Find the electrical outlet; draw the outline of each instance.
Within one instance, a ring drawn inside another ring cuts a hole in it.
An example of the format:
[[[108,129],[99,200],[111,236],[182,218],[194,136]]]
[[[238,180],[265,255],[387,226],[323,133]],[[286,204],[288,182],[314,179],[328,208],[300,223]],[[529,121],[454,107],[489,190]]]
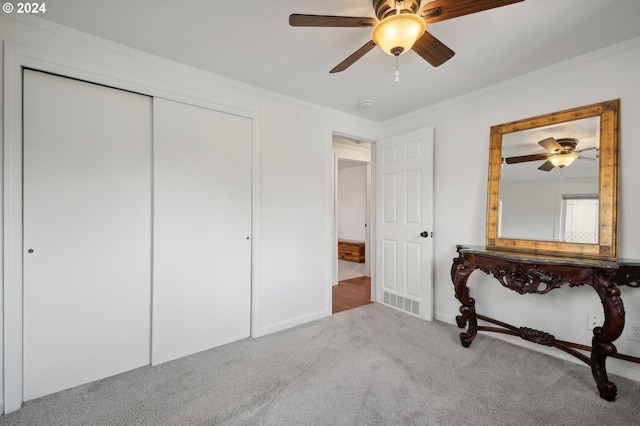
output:
[[[627,337],[629,340],[640,341],[640,323],[630,323],[626,325],[627,331]]]
[[[604,314],[599,314],[589,313],[588,316],[588,330],[592,330],[596,327],[600,327],[603,325],[604,319]],[[640,334],[640,329],[639,331],[639,336]],[[640,336],[639,339],[640,341]]]

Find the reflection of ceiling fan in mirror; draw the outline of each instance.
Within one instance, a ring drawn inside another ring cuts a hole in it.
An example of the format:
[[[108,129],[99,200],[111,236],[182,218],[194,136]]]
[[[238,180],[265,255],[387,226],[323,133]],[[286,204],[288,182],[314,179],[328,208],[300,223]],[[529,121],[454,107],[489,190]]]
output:
[[[578,154],[589,150],[597,149],[594,147],[587,148],[580,150],[576,150],[578,140],[574,138],[563,138],[557,139],[550,137],[538,142],[548,153],[533,154],[520,156],[508,157],[504,159],[506,164],[513,164],[534,161],[546,160],[538,169],[542,171],[549,171],[556,167],[563,168],[572,164],[575,159],[582,159],[595,161],[595,158],[579,156]]]
[[[397,57],[409,50],[414,51],[435,68],[453,57],[454,52],[427,31],[425,25],[519,2],[525,0],[438,0],[430,1],[421,9],[422,0],[373,0],[373,6],[377,19],[370,17],[359,17],[294,14],[290,15],[289,22],[291,26],[315,27],[373,27],[371,40],[330,71],[332,73],[340,72],[345,70],[377,45],[386,53]]]

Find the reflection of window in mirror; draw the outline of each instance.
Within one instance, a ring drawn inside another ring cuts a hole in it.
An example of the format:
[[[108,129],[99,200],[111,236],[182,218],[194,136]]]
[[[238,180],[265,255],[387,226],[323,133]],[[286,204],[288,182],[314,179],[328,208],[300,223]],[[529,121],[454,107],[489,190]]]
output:
[[[567,242],[590,243],[594,244],[598,242],[598,219],[599,203],[597,194],[581,194],[577,195],[563,194],[562,199],[562,230],[563,240]]]

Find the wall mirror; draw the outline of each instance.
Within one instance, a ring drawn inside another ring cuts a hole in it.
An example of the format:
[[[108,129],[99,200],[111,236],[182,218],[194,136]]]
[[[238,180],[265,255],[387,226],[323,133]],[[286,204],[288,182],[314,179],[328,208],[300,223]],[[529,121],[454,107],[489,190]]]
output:
[[[618,237],[618,135],[619,99],[498,125],[491,127],[488,190],[486,245],[488,249],[513,250],[549,254],[613,259],[617,257]]]

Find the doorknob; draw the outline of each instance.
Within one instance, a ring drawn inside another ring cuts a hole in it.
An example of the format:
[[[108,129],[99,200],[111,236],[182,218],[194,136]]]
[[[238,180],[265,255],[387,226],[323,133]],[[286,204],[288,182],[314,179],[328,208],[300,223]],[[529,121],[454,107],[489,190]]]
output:
[[[425,238],[429,237],[429,233],[428,231],[424,231],[420,233],[420,236]]]

